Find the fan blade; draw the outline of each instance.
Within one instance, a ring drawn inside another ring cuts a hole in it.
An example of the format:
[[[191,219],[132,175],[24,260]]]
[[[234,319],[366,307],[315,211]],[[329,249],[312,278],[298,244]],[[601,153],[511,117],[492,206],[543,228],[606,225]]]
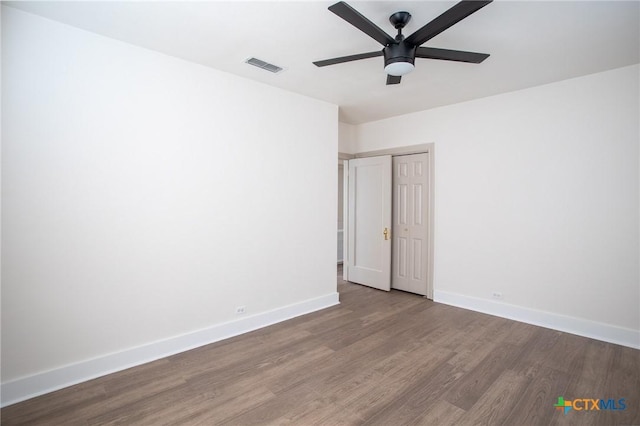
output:
[[[399,84],[401,81],[401,76],[397,76],[387,75],[387,79],[386,84],[388,85]]]
[[[489,54],[444,49],[425,47],[418,47],[416,50],[415,57],[418,58],[434,59],[454,61],[473,63],[480,63],[490,56]]]
[[[341,57],[324,60],[313,62],[316,66],[320,67],[342,63],[346,62],[375,57],[383,55],[383,51],[377,51],[373,52],[370,52]]]
[[[458,3],[430,22],[416,31],[405,39],[406,42],[415,46],[419,46],[442,32],[490,3],[492,0],[466,0]]]
[[[396,42],[394,38],[393,38],[361,14],[346,3],[341,1],[329,7],[328,9],[349,23],[362,31],[380,43],[385,46]]]

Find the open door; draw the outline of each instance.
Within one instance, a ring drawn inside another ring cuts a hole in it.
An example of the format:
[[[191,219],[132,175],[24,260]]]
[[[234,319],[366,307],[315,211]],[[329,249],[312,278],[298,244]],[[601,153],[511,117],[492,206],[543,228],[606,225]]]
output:
[[[347,257],[346,265],[347,269],[347,280],[386,291],[390,291],[391,269],[391,231],[392,199],[391,195],[392,187],[392,157],[387,155],[349,160],[348,165],[348,195]]]

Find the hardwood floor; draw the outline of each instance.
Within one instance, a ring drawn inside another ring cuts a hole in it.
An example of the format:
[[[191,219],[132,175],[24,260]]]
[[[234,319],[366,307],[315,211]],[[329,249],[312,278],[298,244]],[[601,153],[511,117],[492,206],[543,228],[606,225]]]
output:
[[[640,425],[640,351],[436,303],[418,296],[396,291],[387,293],[343,281],[338,277],[341,305],[68,388],[1,409],[1,425],[21,425],[192,424],[399,425],[420,424],[435,425],[499,424],[510,425]],[[626,410],[570,411],[566,414],[554,408],[559,396],[567,399],[625,399]]]

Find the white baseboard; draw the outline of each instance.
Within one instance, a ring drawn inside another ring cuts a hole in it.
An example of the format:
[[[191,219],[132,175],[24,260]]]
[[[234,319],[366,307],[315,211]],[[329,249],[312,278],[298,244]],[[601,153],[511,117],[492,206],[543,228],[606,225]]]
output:
[[[112,373],[232,337],[299,316],[339,304],[339,296],[336,292],[327,295],[229,322],[216,325],[211,327],[115,353],[88,360],[7,382],[1,384],[1,403],[2,407]]]
[[[442,291],[434,291],[434,302],[441,303],[526,323],[556,330],[638,349],[640,349],[640,331],[588,320],[503,303]]]

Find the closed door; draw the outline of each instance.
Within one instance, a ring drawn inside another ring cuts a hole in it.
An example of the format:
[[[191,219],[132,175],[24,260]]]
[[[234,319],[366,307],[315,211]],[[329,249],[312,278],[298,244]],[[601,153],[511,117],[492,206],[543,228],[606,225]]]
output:
[[[388,291],[390,290],[391,265],[391,218],[392,164],[391,155],[348,160],[349,203],[348,208],[347,277],[349,281]]]
[[[393,224],[392,233],[393,237],[392,256],[392,288],[424,295],[428,295],[428,219],[427,215],[429,199],[429,153],[417,154],[393,157]]]

